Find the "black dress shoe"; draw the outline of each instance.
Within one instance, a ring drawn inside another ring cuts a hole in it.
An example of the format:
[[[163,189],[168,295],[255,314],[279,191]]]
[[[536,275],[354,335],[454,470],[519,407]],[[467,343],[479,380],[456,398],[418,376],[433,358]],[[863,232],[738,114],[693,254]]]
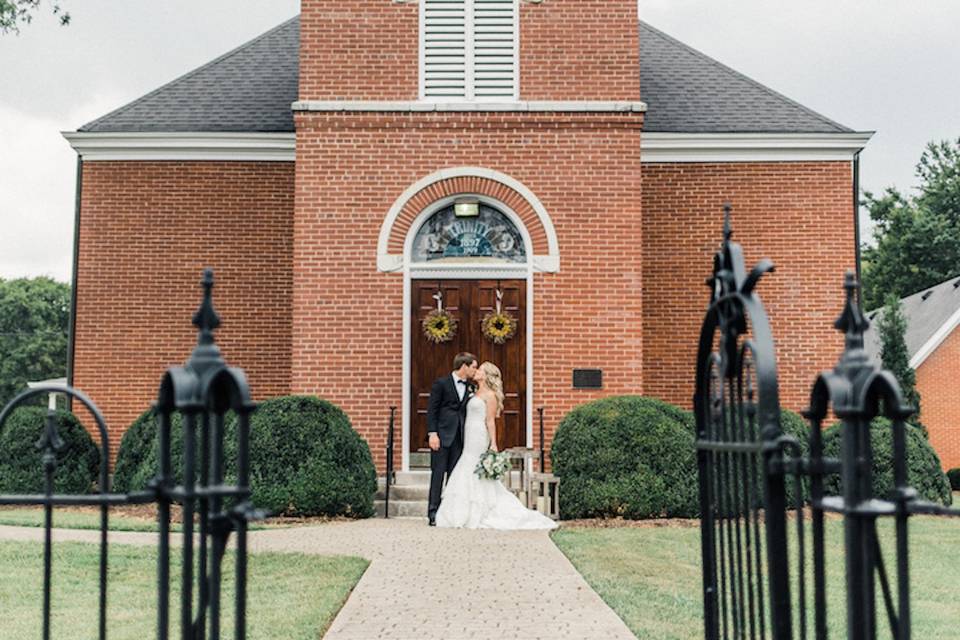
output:
[[[434,527],[436,526],[436,522],[435,518],[429,518],[428,522],[429,526]]]

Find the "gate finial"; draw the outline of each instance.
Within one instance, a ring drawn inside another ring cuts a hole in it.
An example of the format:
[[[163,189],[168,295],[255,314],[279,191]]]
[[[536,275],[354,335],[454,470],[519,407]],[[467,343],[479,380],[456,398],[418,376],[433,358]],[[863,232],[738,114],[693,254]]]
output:
[[[728,201],[723,204],[724,218],[723,236],[725,243],[729,241],[732,236],[732,224],[731,220],[732,216],[732,204]]]
[[[203,299],[201,305],[193,317],[192,322],[200,331],[198,338],[198,344],[203,345],[208,345],[214,342],[213,331],[220,326],[220,319],[213,306],[212,299],[212,289],[214,285],[213,270],[208,268],[203,271],[203,277],[201,284],[204,290]]]
[[[203,288],[203,298],[200,306],[194,315],[192,321],[199,331],[197,345],[194,349],[187,363],[187,367],[193,369],[198,375],[202,376],[225,365],[223,358],[218,347],[215,343],[214,330],[220,326],[221,321],[213,306],[212,297],[212,289],[214,285],[213,269],[206,268],[203,273],[201,284]]]
[[[845,274],[844,285],[846,299],[843,311],[834,324],[835,329],[845,334],[845,348],[840,360],[839,366],[865,361],[867,357],[864,348],[864,332],[870,327],[870,322],[863,314],[858,301],[857,293],[861,286],[853,271],[849,270]]]

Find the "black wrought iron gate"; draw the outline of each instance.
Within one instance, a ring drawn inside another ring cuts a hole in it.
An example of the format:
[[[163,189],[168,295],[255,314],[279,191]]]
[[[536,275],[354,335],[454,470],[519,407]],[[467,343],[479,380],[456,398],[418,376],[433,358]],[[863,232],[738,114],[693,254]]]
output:
[[[222,564],[231,532],[236,534],[234,639],[246,638],[247,523],[263,516],[249,503],[249,417],[255,409],[243,371],[226,365],[212,334],[221,322],[212,305],[213,273],[206,269],[202,280],[203,300],[192,321],[199,331],[198,343],[184,366],[170,368],[161,379],[156,407],[159,447],[159,469],[148,490],[126,494],[111,494],[108,473],[110,435],[99,408],[83,392],[69,386],[51,385],[34,388],[14,398],[0,413],[0,429],[16,407],[41,394],[62,393],[87,409],[100,435],[100,469],[98,493],[83,495],[60,495],[53,493],[58,454],[64,445],[57,432],[55,412],[49,410],[38,446],[42,451],[44,493],[36,495],[1,495],[0,505],[38,505],[44,508],[44,557],[42,638],[50,638],[51,606],[53,513],[56,506],[94,505],[100,508],[99,622],[98,638],[107,638],[108,531],[110,506],[155,503],[158,511],[157,639],[169,639],[170,553],[171,504],[182,506],[182,570],[180,590],[180,639],[220,639]],[[237,415],[236,482],[225,480],[224,419],[229,410]],[[182,485],[175,485],[171,445],[171,418],[176,411],[183,415],[183,440]]]
[[[770,323],[755,289],[763,275],[774,270],[771,261],[763,260],[747,273],[741,246],[731,240],[730,207],[726,206],[722,246],[715,256],[710,301],[700,334],[694,403],[697,420],[705,638],[746,639],[828,638],[824,514],[838,513],[844,521],[846,639],[874,640],[880,623],[888,626],[893,639],[909,640],[911,630],[907,522],[912,514],[960,515],[960,511],[921,500],[907,479],[905,429],[914,409],[906,404],[896,378],[866,356],[862,334],[870,325],[859,308],[856,278],[848,272],[844,284],[846,298],[835,328],[845,334],[845,347],[835,368],[818,375],[811,390],[807,447],[782,431],[775,352]],[[895,484],[889,496],[875,496],[872,483],[871,421],[879,415],[891,419]],[[876,532],[878,518],[895,519],[895,580],[891,579]],[[825,457],[821,429],[830,409],[842,422],[842,457]],[[840,474],[843,495],[825,495],[824,480],[828,474]],[[878,622],[877,589],[879,584],[885,614]],[[796,528],[788,547],[788,526]],[[843,606],[835,595],[828,606]]]

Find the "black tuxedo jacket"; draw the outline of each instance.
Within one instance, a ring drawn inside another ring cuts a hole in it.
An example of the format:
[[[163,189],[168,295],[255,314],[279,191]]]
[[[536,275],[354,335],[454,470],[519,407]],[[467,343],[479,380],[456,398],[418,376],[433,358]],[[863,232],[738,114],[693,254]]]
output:
[[[439,378],[433,383],[428,401],[427,416],[428,432],[434,432],[438,434],[442,447],[450,447],[458,436],[462,434],[465,417],[465,411],[466,403],[472,393],[472,387],[468,384],[461,402],[452,374]]]

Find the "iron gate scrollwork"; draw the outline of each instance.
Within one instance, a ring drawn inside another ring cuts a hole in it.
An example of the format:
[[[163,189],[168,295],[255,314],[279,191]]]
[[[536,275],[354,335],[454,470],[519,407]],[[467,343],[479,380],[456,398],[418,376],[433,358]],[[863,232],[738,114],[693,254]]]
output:
[[[863,335],[869,325],[857,302],[859,285],[852,273],[846,273],[844,309],[833,326],[844,335],[845,345],[836,367],[816,377],[805,416],[810,421],[804,444],[781,429],[775,350],[768,318],[754,289],[762,276],[774,267],[764,259],[747,274],[741,246],[731,240],[730,207],[726,205],[723,244],[715,256],[709,305],[700,333],[695,398],[700,492],[705,638],[771,639],[828,638],[825,513],[843,516],[846,598],[830,600],[830,607],[845,602],[846,639],[873,640],[884,618],[893,638],[908,640],[911,632],[908,542],[908,518],[914,514],[960,516],[960,511],[922,500],[907,478],[906,428],[914,409],[905,402],[898,381],[865,353]],[[880,415],[889,419],[892,431],[894,485],[888,496],[875,496],[872,480],[872,420]],[[890,579],[877,532],[877,519],[894,518],[896,582]],[[821,429],[831,410],[841,422],[841,458],[825,456]],[[840,475],[842,495],[826,495],[824,479],[831,474]],[[876,595],[878,584],[885,614],[878,623]],[[792,536],[788,547],[788,522],[796,529]]]
[[[699,339],[694,406],[696,419],[701,515],[701,535],[705,631],[708,638],[766,637],[768,625],[777,637],[790,626],[789,591],[786,581],[786,494],[782,477],[766,473],[778,453],[776,442],[780,435],[779,392],[772,333],[763,305],[754,290],[764,274],[773,270],[773,264],[764,259],[747,274],[741,246],[731,240],[730,206],[725,207],[723,244],[714,257],[713,275],[707,282],[712,294]],[[770,566],[769,599],[778,606],[766,606],[764,566]]]
[[[110,506],[155,503],[158,511],[157,638],[169,639],[171,505],[182,506],[180,638],[192,640],[220,638],[222,565],[230,534],[236,535],[234,639],[246,638],[247,526],[264,515],[250,504],[249,467],[249,441],[250,417],[255,409],[243,371],[226,365],[212,334],[221,322],[212,305],[213,272],[207,269],[202,277],[203,300],[192,321],[198,330],[198,343],[184,366],[169,368],[162,378],[155,407],[159,444],[158,472],[146,490],[124,494],[111,493],[108,473],[110,434],[99,407],[79,389],[61,385],[44,385],[19,394],[0,413],[0,429],[16,407],[41,394],[60,393],[78,402],[91,414],[100,438],[100,468],[97,492],[83,495],[54,494],[57,454],[64,447],[56,428],[56,412],[48,410],[42,436],[37,445],[41,450],[45,492],[35,495],[0,495],[0,505],[31,505],[44,507],[44,557],[42,638],[50,639],[52,564],[52,535],[54,507],[88,505],[99,506],[100,520],[98,638],[107,638],[108,531]],[[225,475],[224,421],[229,410],[237,415],[235,482],[227,482]],[[182,485],[175,485],[171,445],[172,416],[177,411],[183,416]],[[194,576],[194,551],[197,570]]]

